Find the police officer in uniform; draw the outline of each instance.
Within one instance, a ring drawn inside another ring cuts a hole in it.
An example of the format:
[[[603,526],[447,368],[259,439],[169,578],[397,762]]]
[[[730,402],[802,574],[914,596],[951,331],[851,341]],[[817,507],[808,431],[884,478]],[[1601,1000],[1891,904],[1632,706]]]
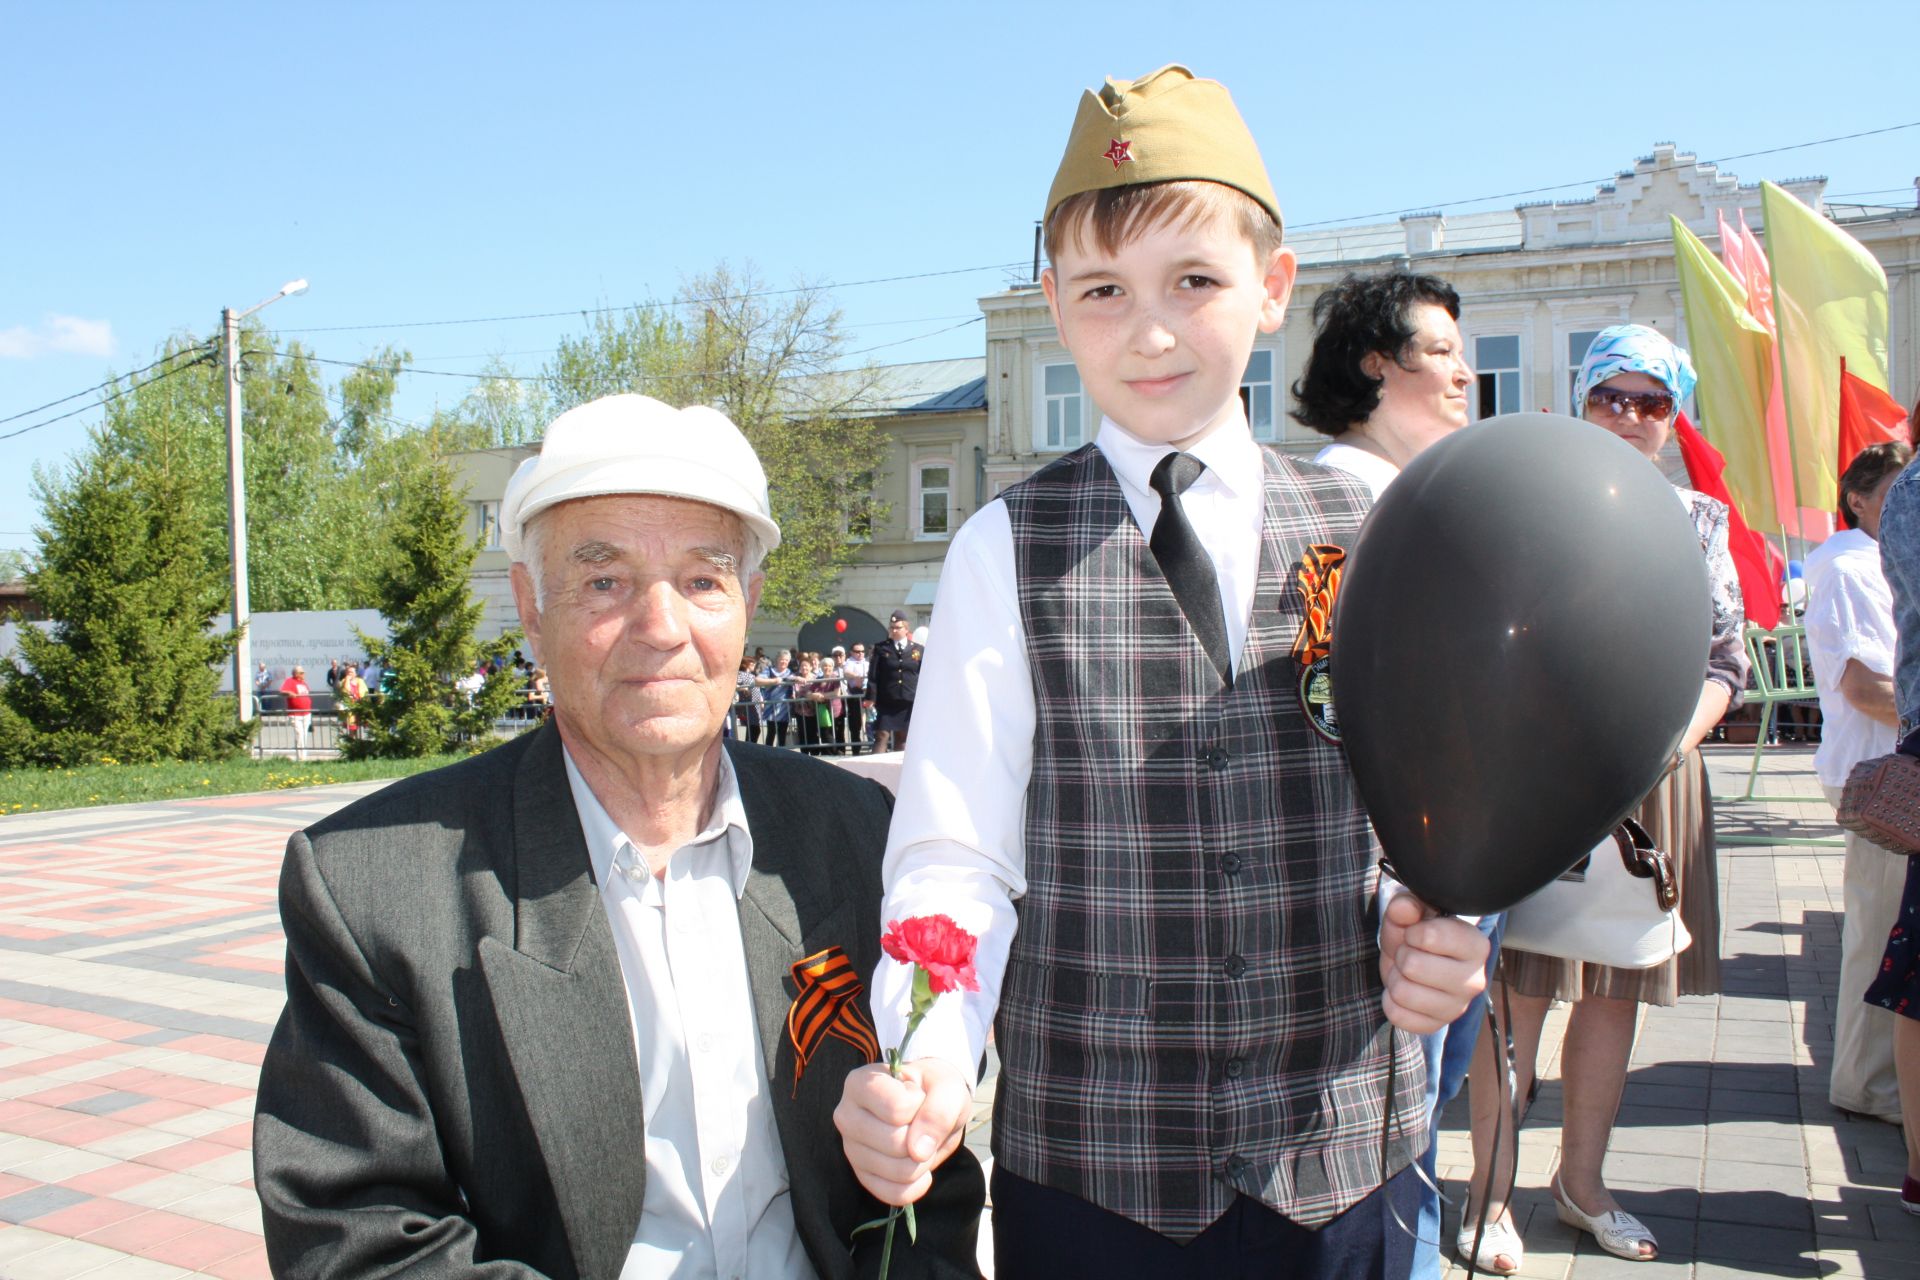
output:
[[[870,656],[867,691],[868,703],[876,708],[877,753],[905,749],[924,649],[912,636],[912,618],[906,611],[897,609],[891,614],[889,639],[878,643]]]

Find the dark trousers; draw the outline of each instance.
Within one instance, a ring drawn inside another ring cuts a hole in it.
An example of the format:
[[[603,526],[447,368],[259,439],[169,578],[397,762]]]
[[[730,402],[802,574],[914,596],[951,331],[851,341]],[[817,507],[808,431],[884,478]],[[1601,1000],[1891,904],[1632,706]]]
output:
[[[996,1280],[1111,1280],[1116,1277],[1152,1277],[1156,1280],[1404,1280],[1410,1274],[1419,1182],[1408,1167],[1317,1232],[1299,1225],[1252,1198],[1240,1195],[1222,1217],[1185,1245],[1070,1194],[1016,1177],[996,1164],[991,1173]]]
[[[790,720],[784,717],[778,720],[770,719],[763,720],[765,746],[783,747],[787,743]]]

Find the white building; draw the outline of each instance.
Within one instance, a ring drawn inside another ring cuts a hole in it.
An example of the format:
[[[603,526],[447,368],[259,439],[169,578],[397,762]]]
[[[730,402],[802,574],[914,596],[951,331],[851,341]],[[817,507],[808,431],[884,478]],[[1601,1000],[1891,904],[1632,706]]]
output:
[[[1512,210],[1447,217],[1439,212],[1409,215],[1394,222],[1290,234],[1303,265],[1284,327],[1257,342],[1241,391],[1256,438],[1289,452],[1312,453],[1325,439],[1287,418],[1288,388],[1301,374],[1312,342],[1311,307],[1321,292],[1344,275],[1402,268],[1443,277],[1462,295],[1461,328],[1480,381],[1476,416],[1535,410],[1570,412],[1572,378],[1596,330],[1627,321],[1650,325],[1687,343],[1668,220],[1673,214],[1717,249],[1719,213],[1762,231],[1760,190],[1662,143],[1587,199],[1524,204]],[[840,580],[839,613],[864,623],[907,605],[925,619],[950,533],[1003,488],[1091,439],[1101,415],[1083,391],[1036,282],[983,297],[984,357],[889,367],[875,409],[892,443],[875,492],[890,509]],[[1889,277],[1890,373],[1895,397],[1910,401],[1920,387],[1920,207],[1824,206],[1825,178],[1796,178],[1778,184],[1834,219],[1878,257]],[[495,451],[463,458],[478,528],[497,516],[499,494],[523,452]],[[490,600],[490,618],[512,625],[504,553],[492,551],[475,566],[476,588]],[[796,629],[788,620],[762,618],[751,641],[770,647],[793,644]]]

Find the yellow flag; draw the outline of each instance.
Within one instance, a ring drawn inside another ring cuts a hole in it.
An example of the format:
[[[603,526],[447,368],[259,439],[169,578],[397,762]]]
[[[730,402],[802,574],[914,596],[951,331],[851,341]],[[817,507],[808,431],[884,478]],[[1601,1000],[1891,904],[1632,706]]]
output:
[[[1686,323],[1687,345],[1699,379],[1695,392],[1703,421],[1701,430],[1726,459],[1725,482],[1738,510],[1751,528],[1778,528],[1765,433],[1766,408],[1771,387],[1773,339],[1762,324],[1748,313],[1744,288],[1677,217],[1670,219]]]
[[[1860,243],[1780,187],[1762,183],[1762,203],[1781,354],[1781,373],[1800,504],[1810,508],[1831,509],[1836,505],[1841,360],[1844,356],[1848,371],[1884,390],[1888,389],[1888,292],[1884,269]]]

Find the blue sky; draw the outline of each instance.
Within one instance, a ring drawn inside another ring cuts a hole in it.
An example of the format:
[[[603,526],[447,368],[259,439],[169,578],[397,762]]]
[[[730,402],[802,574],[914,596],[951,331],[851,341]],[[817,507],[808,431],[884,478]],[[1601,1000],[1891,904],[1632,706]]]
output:
[[[771,286],[953,273],[835,290],[853,346],[884,362],[979,354],[975,301],[1031,257],[1032,228],[1082,88],[1177,60],[1228,83],[1262,146],[1290,225],[1347,219],[1562,183],[1572,198],[1664,140],[1711,159],[1920,121],[1908,76],[1863,65],[1903,24],[1884,3],[1791,4],[1547,5],[1131,4],[388,4],[0,3],[0,419],[147,363],[168,333],[213,329],[222,306],[247,307],[299,275],[313,286],[262,317],[326,357],[355,360],[390,340],[410,348],[422,368],[475,371],[491,353],[530,374],[587,308],[667,297],[688,274],[750,261]],[[1727,162],[1742,181],[1825,173],[1831,194],[1909,204],[1920,163],[1920,128]],[[0,442],[0,547],[31,545],[31,467],[61,461],[82,444],[97,410]],[[464,394],[461,378],[406,378],[396,412],[415,419]],[[394,328],[392,324],[561,311],[548,319]],[[0,435],[72,407],[0,424]],[[1454,208],[1511,207],[1512,197]]]

